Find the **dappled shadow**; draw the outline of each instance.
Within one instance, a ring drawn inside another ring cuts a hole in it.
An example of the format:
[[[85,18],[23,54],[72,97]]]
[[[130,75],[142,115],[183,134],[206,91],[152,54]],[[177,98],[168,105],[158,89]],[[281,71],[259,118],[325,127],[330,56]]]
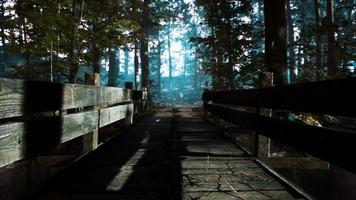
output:
[[[45,192],[40,195],[39,199],[100,199],[104,198],[123,199],[171,199],[173,188],[171,181],[172,173],[171,152],[172,148],[171,141],[171,129],[172,119],[169,113],[147,118],[135,125],[128,131],[113,139],[59,174],[53,179]]]

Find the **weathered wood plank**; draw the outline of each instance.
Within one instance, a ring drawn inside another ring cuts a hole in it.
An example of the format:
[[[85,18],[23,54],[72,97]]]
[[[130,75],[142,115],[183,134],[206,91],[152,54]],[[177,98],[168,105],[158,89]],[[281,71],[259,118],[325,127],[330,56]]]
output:
[[[23,115],[24,111],[23,105],[25,101],[24,98],[23,87],[24,89],[24,81],[15,80],[9,79],[2,79],[1,77],[0,82],[0,119],[11,117],[14,117]]]
[[[129,104],[125,105],[121,105],[113,107],[107,108],[100,110],[100,122],[99,127],[102,127],[115,122],[126,118],[132,115],[134,111],[134,107],[133,104]]]
[[[60,142],[62,143],[70,140],[83,135],[92,131],[97,128],[98,120],[98,112],[96,111],[88,111],[90,112],[86,112],[73,114],[63,116],[62,134]]]
[[[128,90],[120,88],[108,87],[98,87],[85,85],[67,84],[63,84],[40,82],[36,82],[11,79],[0,79],[0,119],[23,116],[27,114],[41,112],[63,110],[81,107],[96,106],[103,106],[110,105],[132,101],[132,90]]]
[[[100,90],[100,100],[99,104],[103,106],[106,105],[110,105],[127,102],[132,101],[133,95],[132,90],[122,89],[124,88],[106,87],[101,87]]]
[[[4,166],[8,164],[24,158],[25,156],[24,147],[23,149],[24,141],[24,137],[23,133],[25,132],[25,124],[22,122],[18,123],[14,123],[3,125],[0,126],[0,167]]]
[[[23,116],[27,114],[41,112],[62,110],[80,107],[94,106],[98,103],[99,87],[89,86],[85,85],[63,84],[40,82],[33,82],[21,80],[9,79],[0,79],[0,119]]]
[[[95,129],[98,122],[98,112],[92,111],[67,115],[60,118],[58,117],[51,119],[46,119],[46,121],[23,122],[0,125],[0,167],[5,165],[22,159],[39,151],[42,151],[68,141],[85,134]]]
[[[62,110],[75,108],[82,107],[93,106],[98,104],[99,100],[99,95],[100,95],[99,91],[99,87],[84,85],[69,84],[65,84],[63,89],[63,101]]]

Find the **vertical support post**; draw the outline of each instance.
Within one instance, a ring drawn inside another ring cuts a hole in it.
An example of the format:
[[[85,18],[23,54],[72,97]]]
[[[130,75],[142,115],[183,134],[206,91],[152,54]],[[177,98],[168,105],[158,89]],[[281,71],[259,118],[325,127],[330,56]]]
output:
[[[148,92],[149,92],[147,87],[142,87],[142,98],[140,99],[141,103],[142,111],[146,111],[147,106],[148,94],[149,96]]]
[[[97,105],[94,106],[93,110],[97,112],[98,117],[98,121],[96,124],[96,128],[91,132],[87,134],[83,135],[83,153],[87,153],[91,151],[96,149],[98,146],[98,136],[99,132],[100,114],[100,101],[96,101],[98,102]],[[98,73],[94,73],[93,78],[93,82],[96,87],[96,99],[100,99],[101,92],[100,91],[100,74]]]
[[[271,147],[271,139],[267,137],[260,134],[257,134],[257,146],[256,144],[257,152],[257,157],[262,160],[266,159],[270,157]],[[273,85],[273,73],[271,72],[267,72],[262,74],[262,87],[272,87]],[[259,115],[267,116],[272,117],[272,109],[261,108],[259,112]]]
[[[131,113],[132,113],[131,115],[126,117],[125,120],[125,126],[129,126],[129,125],[133,124],[133,123],[134,107],[131,108],[131,107],[128,109],[133,109]],[[132,93],[133,89],[133,82],[125,82],[125,88],[126,90],[130,90],[131,94],[131,98],[132,102],[130,103],[133,103],[133,97]]]

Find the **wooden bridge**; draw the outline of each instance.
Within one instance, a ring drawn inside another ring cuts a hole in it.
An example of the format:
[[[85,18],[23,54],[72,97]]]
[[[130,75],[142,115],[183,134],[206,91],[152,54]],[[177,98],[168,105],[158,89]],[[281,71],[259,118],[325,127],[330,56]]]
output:
[[[145,92],[126,89],[65,84],[54,84],[4,79],[0,79],[0,199],[122,199],[188,199],[312,199],[312,197],[270,168],[276,159],[272,154],[275,139],[309,154],[288,161],[289,164],[300,160],[306,166],[328,168],[331,163],[355,173],[355,152],[353,148],[356,142],[354,130],[343,127],[320,127],[289,120],[289,112],[301,112],[338,115],[348,117],[355,117],[354,97],[348,95],[356,83],[355,79],[328,81],[262,89],[224,92],[205,92],[203,96],[205,110],[197,107],[171,108],[160,109],[154,113],[145,112],[147,98]],[[215,123],[220,118],[225,119],[224,123]],[[241,137],[240,133],[247,133],[248,137]],[[315,157],[321,158],[327,162],[317,160]]]

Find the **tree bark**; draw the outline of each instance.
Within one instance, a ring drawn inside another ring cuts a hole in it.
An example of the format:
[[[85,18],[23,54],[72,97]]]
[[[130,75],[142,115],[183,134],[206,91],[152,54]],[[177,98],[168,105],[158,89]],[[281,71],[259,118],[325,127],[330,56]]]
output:
[[[228,32],[228,54],[229,54],[228,59],[229,59],[227,69],[228,74],[228,78],[229,82],[228,81],[228,86],[227,90],[234,90],[236,86],[235,83],[235,75],[233,67],[234,60],[234,56],[232,44],[232,39],[233,35],[232,30],[231,17],[232,17],[229,10],[229,15],[227,16],[228,20],[228,28],[227,26]]]
[[[287,60],[286,37],[286,24],[285,5],[285,0],[264,0],[265,26],[265,67],[270,71],[274,73],[274,79],[275,85],[284,85],[284,77],[283,73],[287,65]]]
[[[327,63],[327,68],[328,76],[330,77],[334,77],[337,75],[336,56],[335,39],[334,20],[334,13],[333,0],[327,0],[327,13],[328,33],[328,44]]]
[[[295,62],[294,35],[294,28],[291,10],[291,0],[286,0],[286,11],[288,27],[288,34],[289,52],[289,76],[290,82],[291,84],[295,83],[296,78],[295,67]]]
[[[139,46],[138,42],[135,42],[134,55],[134,79],[135,89],[138,90],[138,80],[137,82],[139,67],[138,52],[139,51],[138,46]]]
[[[78,23],[77,15],[79,4],[78,0],[72,0],[72,15],[73,21],[71,33],[70,44],[70,48],[69,57],[70,67],[69,82],[72,83],[76,83],[77,75],[79,69],[78,60],[78,51],[77,38],[79,22]]]
[[[168,53],[168,57],[169,73],[169,89],[172,89],[172,85],[173,69],[172,61],[171,48],[171,21],[169,21],[168,26],[167,37]]]
[[[147,89],[149,93],[149,49],[148,45],[149,33],[149,13],[150,9],[149,4],[150,6],[150,0],[144,0],[143,5],[143,12],[141,21],[142,33],[143,35],[141,39],[140,46],[141,69],[142,82],[142,86],[143,88],[147,88]]]
[[[108,86],[118,87],[118,81],[120,70],[120,52],[119,48],[112,48],[111,50],[110,48],[109,59],[109,75]]]
[[[322,49],[321,45],[322,39],[322,35],[320,29],[321,25],[320,14],[320,0],[314,0],[315,11],[316,35],[316,55],[315,60],[316,58],[315,65],[315,74],[316,80],[321,80],[321,74],[322,70],[321,65],[321,57]]]
[[[158,36],[158,62],[157,71],[158,75],[157,80],[157,96],[160,96],[161,94],[161,70],[162,62],[161,55],[162,47],[162,43],[160,39],[159,38]]]
[[[125,58],[124,65],[124,74],[126,80],[128,78],[129,70],[129,49],[127,48],[125,48],[124,53]]]
[[[1,39],[3,51],[3,55],[4,59],[3,69],[1,71],[5,72],[6,71],[9,64],[8,61],[8,57],[6,47],[5,31],[4,27],[1,27]],[[1,14],[0,16],[0,20],[2,21],[6,20],[4,19],[5,17],[5,1],[3,0],[1,0],[1,5],[0,10]]]

